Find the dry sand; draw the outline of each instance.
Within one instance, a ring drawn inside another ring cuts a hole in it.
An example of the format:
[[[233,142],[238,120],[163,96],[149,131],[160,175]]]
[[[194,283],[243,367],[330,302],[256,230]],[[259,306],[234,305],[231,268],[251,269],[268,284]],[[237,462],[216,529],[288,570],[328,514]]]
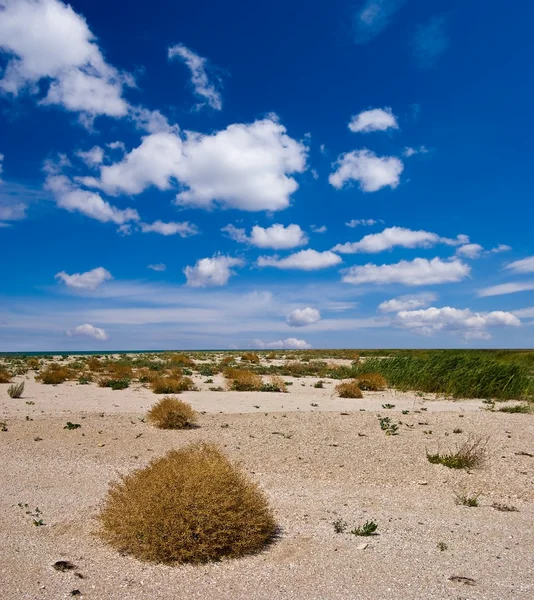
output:
[[[0,552],[1,600],[59,600],[79,589],[83,598],[98,600],[295,599],[327,600],[372,599],[534,599],[534,456],[534,416],[488,412],[480,401],[451,402],[392,392],[365,393],[364,400],[342,400],[333,396],[334,381],[329,381],[323,390],[313,388],[314,378],[294,379],[288,394],[263,393],[209,392],[199,376],[200,391],[180,395],[202,413],[198,430],[160,432],[142,421],[147,408],[159,398],[139,385],[119,391],[70,383],[54,386],[39,385],[29,375],[23,399],[11,399],[0,384],[0,421],[6,421],[8,430],[0,433],[0,522],[2,537]],[[281,528],[281,538],[259,555],[210,565],[172,567],[147,564],[114,552],[93,535],[98,511],[110,481],[173,449],[197,440],[216,441],[258,481],[268,496]],[[489,435],[486,466],[468,473],[428,463],[425,451],[453,447],[470,434]],[[334,520],[343,519],[351,528],[370,520],[378,522],[378,535],[365,538],[334,531]],[[455,492],[480,493],[480,507],[469,508],[455,504]],[[386,436],[378,424],[378,414],[401,423],[398,436]],[[51,567],[58,559],[74,562],[77,571],[59,572]],[[518,508],[516,512],[501,512],[491,506],[495,502]],[[62,429],[68,420],[83,425],[75,431]],[[38,507],[42,513],[37,517],[25,513]],[[33,518],[44,520],[44,526],[33,526]],[[382,409],[384,403],[395,404],[394,409]]]

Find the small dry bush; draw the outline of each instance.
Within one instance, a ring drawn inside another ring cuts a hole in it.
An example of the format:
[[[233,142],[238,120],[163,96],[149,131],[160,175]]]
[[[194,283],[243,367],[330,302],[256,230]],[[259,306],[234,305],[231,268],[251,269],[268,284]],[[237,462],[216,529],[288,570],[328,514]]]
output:
[[[182,429],[192,427],[196,421],[196,413],[193,408],[189,404],[172,397],[164,397],[151,408],[147,415],[148,420],[157,427],[161,429]]]
[[[173,394],[182,392],[195,390],[195,386],[193,380],[188,377],[160,377],[153,380],[150,384],[152,391],[157,394]]]
[[[455,451],[431,454],[427,452],[427,458],[430,463],[435,464],[441,464],[449,468],[460,469],[470,469],[483,466],[486,456],[486,448],[489,438],[477,436],[470,436],[465,442],[458,446]]]
[[[31,370],[38,370],[40,367],[40,362],[37,358],[33,357],[28,359],[27,359],[26,363],[27,367]]]
[[[241,356],[241,360],[247,362],[249,362],[253,364],[259,364],[260,362],[260,358],[257,354],[249,352],[250,353],[245,353]]]
[[[269,383],[262,384],[261,391],[272,392],[276,392],[287,393],[287,387],[285,383],[281,377],[274,375],[269,378]]]
[[[143,367],[137,371],[136,378],[142,383],[150,383],[156,379],[161,378],[161,374],[146,367]]]
[[[47,368],[40,372],[36,379],[37,380],[44,384],[49,384],[53,385],[62,383],[69,379],[72,375],[71,371],[68,369],[55,364],[50,364]]]
[[[261,376],[249,370],[233,368],[229,368],[225,370],[224,375],[227,380],[227,387],[229,390],[240,391],[259,391],[262,387],[262,380]]]
[[[358,384],[358,380],[354,380],[347,382],[343,382],[337,385],[335,389],[340,398],[362,398],[363,396],[362,392]]]
[[[88,369],[93,372],[98,372],[102,370],[103,368],[103,363],[96,357],[91,357],[86,361],[87,367]]]
[[[235,362],[235,357],[231,356],[226,356],[221,360],[220,365],[221,369],[226,367]]]
[[[111,363],[108,367],[107,371],[111,379],[133,379],[133,371],[131,366],[122,364],[115,363]]]
[[[173,354],[170,359],[171,368],[176,367],[181,367],[194,368],[195,364],[193,360],[188,356],[184,354]]]
[[[381,375],[377,373],[371,373],[360,376],[356,379],[361,390],[366,391],[381,391],[386,389],[387,385],[385,378]]]
[[[10,383],[12,375],[4,368],[0,368],[0,383]]]
[[[180,450],[174,451],[112,484],[100,516],[102,538],[120,552],[130,554],[139,559],[169,564],[178,563],[201,563],[218,560],[225,557],[234,558],[260,551],[276,534],[276,525],[264,495],[255,483],[251,482],[243,472],[229,462],[216,446],[208,444],[194,444]]]
[[[8,395],[12,398],[21,398],[24,390],[25,384],[23,380],[22,382],[21,382],[17,384],[12,384],[8,389]]]

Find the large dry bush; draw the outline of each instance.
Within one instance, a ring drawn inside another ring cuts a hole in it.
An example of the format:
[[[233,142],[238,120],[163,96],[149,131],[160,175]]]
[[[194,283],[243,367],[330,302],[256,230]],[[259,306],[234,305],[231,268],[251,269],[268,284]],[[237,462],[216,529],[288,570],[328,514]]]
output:
[[[227,385],[228,389],[238,391],[259,391],[262,387],[262,379],[260,375],[249,370],[233,368],[229,368],[224,371],[224,375],[227,380]]]
[[[160,377],[153,380],[150,384],[152,391],[157,394],[173,394],[196,389],[193,380],[188,377]]]
[[[43,370],[36,376],[36,380],[37,380],[44,384],[59,384],[64,382],[73,376],[73,374],[71,370],[54,363],[52,363]]]
[[[189,404],[172,397],[165,397],[151,407],[147,415],[148,420],[157,427],[163,429],[183,429],[191,427],[195,424],[197,415],[193,408]]]
[[[11,375],[7,369],[3,368],[0,368],[0,383],[10,383],[11,381]]]
[[[368,373],[357,378],[358,385],[362,391],[382,391],[386,389],[387,385],[385,378],[381,375],[377,373]]]
[[[195,362],[188,356],[184,354],[173,354],[170,358],[170,362],[171,368],[178,367],[195,368]]]
[[[257,354],[250,352],[246,352],[248,353],[244,353],[241,357],[241,360],[245,362],[249,362],[253,364],[259,364],[260,362],[260,358]]]
[[[353,380],[348,382],[343,382],[337,385],[335,389],[338,394],[340,398],[362,398],[363,396],[362,392],[358,384],[357,380]]]
[[[162,458],[112,484],[100,516],[102,537],[119,551],[130,554],[139,559],[164,563],[200,563],[228,557],[233,558],[257,552],[272,539],[277,528],[264,494],[242,471],[237,468],[212,444],[196,444],[177,451],[172,451]]]

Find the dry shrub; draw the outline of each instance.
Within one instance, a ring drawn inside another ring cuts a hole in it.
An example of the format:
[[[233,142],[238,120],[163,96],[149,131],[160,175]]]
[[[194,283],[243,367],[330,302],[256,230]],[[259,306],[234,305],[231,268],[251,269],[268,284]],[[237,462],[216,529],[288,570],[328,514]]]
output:
[[[194,368],[195,364],[193,360],[188,356],[184,354],[173,354],[170,359],[171,368],[177,367],[181,367]]]
[[[227,356],[223,358],[220,363],[220,367],[222,368],[226,367],[235,362],[235,358],[232,356]]]
[[[33,357],[27,359],[26,362],[27,367],[31,370],[39,370],[40,366],[40,362],[37,358]]]
[[[100,516],[102,537],[120,552],[131,554],[139,559],[169,564],[178,563],[201,563],[220,559],[224,557],[233,558],[260,551],[273,537],[277,527],[264,495],[255,483],[251,482],[244,473],[229,462],[216,446],[209,444],[194,444],[180,450],[171,451],[165,456],[152,462],[145,468],[135,471],[112,484]]]
[[[103,369],[103,365],[101,361],[96,357],[93,356],[88,359],[87,360],[87,367],[90,371],[94,372],[98,372],[102,370]]]
[[[112,364],[108,365],[107,371],[111,379],[133,379],[133,368],[129,365],[114,363],[110,363]]]
[[[224,375],[227,380],[227,387],[229,390],[242,391],[259,391],[262,387],[262,378],[257,374],[249,370],[233,368],[229,368],[225,370]]]
[[[147,415],[148,420],[157,427],[161,429],[182,429],[192,427],[196,421],[196,413],[193,408],[189,404],[172,397],[165,397],[151,407]]]
[[[366,391],[381,391],[386,389],[387,385],[385,378],[381,375],[377,373],[368,373],[357,378],[358,384],[361,390]]]
[[[348,382],[343,382],[337,385],[335,389],[338,394],[340,398],[362,398],[363,396],[362,392],[359,386],[357,380],[352,380]]]
[[[158,372],[150,369],[145,366],[137,371],[136,378],[142,383],[150,383],[156,379],[161,378],[161,374]]]
[[[248,353],[244,353],[241,357],[241,361],[249,362],[253,364],[259,364],[260,362],[260,358],[257,354],[249,352]]]
[[[59,384],[64,382],[72,376],[72,372],[68,369],[55,364],[50,364],[47,368],[40,372],[36,379],[37,380],[44,384]]]
[[[269,378],[269,384],[262,384],[262,391],[267,391],[287,393],[287,387],[285,383],[281,377],[274,375]]]
[[[158,377],[151,382],[150,386],[153,392],[157,394],[173,394],[185,391],[191,391],[196,389],[193,380],[188,377]]]
[[[11,374],[4,368],[0,368],[0,383],[10,383],[11,381]]]

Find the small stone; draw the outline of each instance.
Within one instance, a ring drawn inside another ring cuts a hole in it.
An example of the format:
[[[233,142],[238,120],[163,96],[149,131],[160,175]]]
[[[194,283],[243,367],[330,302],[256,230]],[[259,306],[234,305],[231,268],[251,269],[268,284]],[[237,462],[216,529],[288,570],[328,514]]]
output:
[[[361,543],[356,547],[358,551],[359,550],[364,550],[368,547],[368,543]]]
[[[423,480],[417,482],[419,486],[420,485],[428,485],[428,482]]]

